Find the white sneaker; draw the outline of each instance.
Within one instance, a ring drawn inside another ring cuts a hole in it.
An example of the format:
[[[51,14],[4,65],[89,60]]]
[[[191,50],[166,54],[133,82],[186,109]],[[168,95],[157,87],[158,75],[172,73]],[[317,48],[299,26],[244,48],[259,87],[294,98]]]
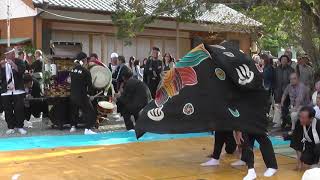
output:
[[[267,169],[264,174],[265,177],[270,177],[274,175],[277,171],[277,169],[271,168],[267,168]]]
[[[13,129],[8,129],[6,132],[7,135],[14,134],[15,132],[15,130]]]
[[[244,180],[253,180],[257,178],[257,177],[256,173],[253,167],[252,169],[250,169],[249,168],[248,173],[243,179]]]
[[[84,133],[85,135],[89,135],[98,134],[90,129],[85,129]]]
[[[281,127],[281,124],[277,124],[279,123],[275,124],[274,123],[273,128],[277,128]]]
[[[241,160],[239,160],[230,164],[232,165],[230,166],[245,166],[246,164],[247,163]]]
[[[18,132],[22,135],[23,135],[27,134],[27,131],[26,130],[22,128],[18,128]]]
[[[210,160],[206,162],[201,164],[201,166],[218,166],[219,164],[219,160],[212,158]]]
[[[32,128],[33,126],[32,122],[30,121],[25,120],[24,123],[24,127],[27,128]]]
[[[70,133],[76,132],[76,127],[74,126],[72,126],[70,130]]]

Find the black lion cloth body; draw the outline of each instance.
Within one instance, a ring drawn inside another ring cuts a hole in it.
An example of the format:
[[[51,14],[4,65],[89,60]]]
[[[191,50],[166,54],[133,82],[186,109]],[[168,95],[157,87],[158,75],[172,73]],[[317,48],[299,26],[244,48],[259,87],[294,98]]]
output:
[[[250,133],[261,134],[266,132],[267,122],[266,114],[268,110],[268,94],[263,87],[263,82],[261,73],[253,61],[244,54],[227,43],[222,43],[224,44],[211,46],[202,44],[192,50],[176,63],[176,67],[167,72],[164,76],[157,91],[155,100],[149,103],[142,111],[135,127],[137,138],[141,137],[146,132],[159,133],[161,134],[203,132],[215,130],[239,130]]]

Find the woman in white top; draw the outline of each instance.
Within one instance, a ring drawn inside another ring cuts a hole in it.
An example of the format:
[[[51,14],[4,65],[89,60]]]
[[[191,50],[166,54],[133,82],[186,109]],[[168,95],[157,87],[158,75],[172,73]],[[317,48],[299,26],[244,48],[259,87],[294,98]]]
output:
[[[135,60],[133,64],[134,66],[132,67],[133,77],[139,80],[143,81],[143,72],[142,74],[140,66],[140,62],[139,60]]]
[[[163,69],[164,67],[163,71],[167,71],[171,69],[175,66],[174,60],[170,53],[165,53],[165,55],[163,57]]]
[[[316,111],[315,118],[320,120],[320,92],[319,95],[317,92],[316,94],[316,103],[314,107],[315,113]]]
[[[317,103],[317,95],[319,91],[320,93],[320,81],[319,81],[315,83],[315,91],[312,95],[312,101],[313,105],[316,105]]]

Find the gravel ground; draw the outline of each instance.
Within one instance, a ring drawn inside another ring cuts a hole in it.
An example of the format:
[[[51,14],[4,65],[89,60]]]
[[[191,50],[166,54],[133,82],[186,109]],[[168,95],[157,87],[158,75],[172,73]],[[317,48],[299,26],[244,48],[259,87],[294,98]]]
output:
[[[20,135],[17,131],[15,134],[7,135],[5,133],[7,129],[7,125],[4,119],[3,114],[0,114],[0,138],[14,137],[29,136],[50,135],[62,135],[71,134],[69,131],[70,126],[66,124],[64,130],[60,130],[56,128],[52,128],[51,125],[47,125],[49,120],[44,120],[43,122],[41,118],[37,118],[31,117],[30,123],[31,121],[32,123],[32,128],[27,127],[29,123],[25,120],[25,129],[29,132],[25,135]],[[125,130],[125,127],[124,123],[123,118],[119,118],[114,116],[115,115],[112,115],[100,125],[99,129],[94,130],[97,132],[108,132],[121,131]],[[272,124],[270,122],[269,133],[267,133],[271,136],[276,136],[281,137],[283,133],[280,128],[272,128]],[[73,134],[82,134],[84,129],[82,128],[78,128],[76,132],[72,133]]]
[[[7,135],[6,136],[7,125],[4,119],[3,115],[0,115],[0,138],[15,137],[29,136],[50,135],[63,135],[70,134],[69,129],[70,126],[66,125],[64,129],[62,130],[56,129],[58,128],[53,128],[40,118],[36,118],[32,117],[29,122],[32,122],[32,128],[26,128],[25,129],[29,132],[25,135],[20,135],[17,131],[15,134]],[[120,131],[125,130],[125,126],[122,118],[116,118],[112,115],[109,119],[104,121],[99,128],[94,131],[99,132],[109,132]],[[82,134],[84,130],[83,128],[80,128],[75,132],[71,134]],[[25,122],[25,126],[27,127],[28,124],[26,120]]]

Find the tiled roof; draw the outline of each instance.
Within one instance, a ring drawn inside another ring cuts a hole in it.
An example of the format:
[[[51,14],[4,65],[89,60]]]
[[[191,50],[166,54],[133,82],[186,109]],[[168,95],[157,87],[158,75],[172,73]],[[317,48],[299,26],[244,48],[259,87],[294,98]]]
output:
[[[240,25],[249,26],[255,26],[257,27],[263,25],[259,22],[254,20],[235,10],[225,5],[221,4],[215,4],[211,11],[208,11],[202,14],[203,15],[195,20],[199,21],[211,23],[228,24]],[[33,0],[34,4],[37,6],[45,5],[48,1],[48,7],[57,8],[68,8],[73,9],[93,11],[112,12],[116,10],[116,8],[114,4],[115,0]],[[158,0],[146,0],[147,6],[146,13],[151,14],[153,10],[153,5],[157,4]]]

